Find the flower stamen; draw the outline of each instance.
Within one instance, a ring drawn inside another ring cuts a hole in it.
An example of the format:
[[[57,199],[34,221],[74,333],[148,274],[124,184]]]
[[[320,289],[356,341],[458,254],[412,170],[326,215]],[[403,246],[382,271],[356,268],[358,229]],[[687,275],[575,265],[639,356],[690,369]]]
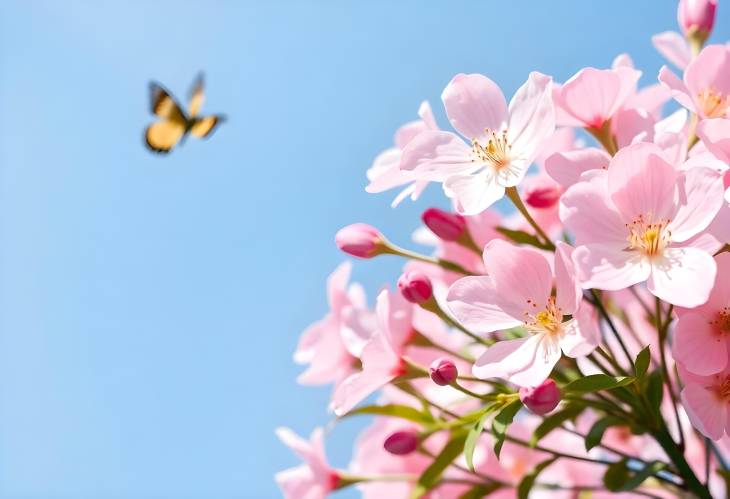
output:
[[[726,95],[711,88],[709,88],[702,91],[698,94],[698,99],[703,115],[708,118],[720,118],[725,117],[730,106],[730,95]]]
[[[498,171],[509,165],[510,161],[509,154],[512,146],[509,144],[507,130],[498,133],[485,128],[485,134],[488,138],[486,145],[482,145],[476,137],[472,141],[472,152],[475,158],[471,161],[479,161],[489,165]]]
[[[640,214],[634,221],[626,225],[629,232],[628,239],[629,246],[625,249],[641,252],[644,256],[652,257],[662,253],[665,248],[671,243],[671,231],[667,228],[671,220],[664,220],[657,222],[651,222],[651,216],[646,218]]]

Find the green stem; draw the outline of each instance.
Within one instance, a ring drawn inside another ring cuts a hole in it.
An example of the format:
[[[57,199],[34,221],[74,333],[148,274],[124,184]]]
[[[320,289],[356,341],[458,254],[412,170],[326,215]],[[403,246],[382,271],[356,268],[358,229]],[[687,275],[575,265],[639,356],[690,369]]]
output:
[[[447,260],[423,255],[397,246],[389,242],[387,244],[387,249],[382,252],[385,253],[401,256],[407,258],[412,259],[439,266],[447,270],[467,276],[473,274],[457,263]]]
[[[615,155],[618,149],[614,138],[611,132],[611,120],[607,120],[602,124],[600,128],[588,127],[586,129],[604,148],[611,156]]]
[[[539,226],[529,213],[521,199],[517,190],[516,187],[508,187],[505,192],[507,196],[526,220],[533,228],[539,237],[542,238],[544,243],[548,250],[553,251],[555,250],[555,245],[544,231]]]
[[[656,326],[659,338],[660,364],[663,378],[669,392],[671,400],[678,432],[680,440],[679,447],[683,451],[685,447],[685,439],[681,424],[678,408],[677,398],[675,394],[674,387],[669,374],[665,350],[665,346],[668,328],[671,323],[671,319],[672,307],[668,311],[666,321],[662,322],[661,305],[661,300],[656,297]]]
[[[683,478],[685,487],[701,499],[712,499],[708,490],[699,480],[687,462],[682,451],[673,440],[666,428],[654,432],[652,435],[675,465],[678,471]]]

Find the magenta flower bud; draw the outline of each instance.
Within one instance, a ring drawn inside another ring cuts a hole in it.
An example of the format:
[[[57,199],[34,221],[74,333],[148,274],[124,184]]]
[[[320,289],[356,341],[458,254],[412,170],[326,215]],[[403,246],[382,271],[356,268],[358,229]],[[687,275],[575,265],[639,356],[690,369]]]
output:
[[[425,225],[436,235],[444,241],[456,241],[464,235],[466,231],[466,221],[463,216],[455,213],[451,213],[437,208],[430,208],[422,213],[422,219]]]
[[[383,236],[378,230],[368,224],[360,223],[355,223],[342,228],[336,233],[335,240],[338,248],[344,252],[356,257],[363,258],[370,258],[383,252],[385,248]]]
[[[433,295],[433,288],[430,280],[424,273],[417,271],[407,271],[400,276],[397,283],[398,288],[405,299],[412,303],[421,304],[430,300]]]
[[[707,35],[712,31],[715,19],[718,0],[680,0],[677,13],[679,25],[686,35],[691,35],[695,32],[700,32]]]
[[[549,208],[556,205],[560,198],[561,192],[559,186],[543,186],[534,189],[530,189],[526,192],[525,201],[529,206],[540,209]]]
[[[458,369],[452,360],[445,358],[437,358],[430,366],[429,371],[431,380],[438,385],[443,386],[448,385],[456,380],[458,375]]]
[[[413,430],[402,430],[392,434],[385,440],[384,445],[385,450],[390,453],[396,455],[406,455],[415,451],[418,447],[420,440],[419,434]]]
[[[547,379],[540,385],[536,387],[520,387],[519,394],[520,399],[527,408],[535,414],[542,415],[549,413],[557,406],[560,401],[561,395],[560,389],[552,379]]]

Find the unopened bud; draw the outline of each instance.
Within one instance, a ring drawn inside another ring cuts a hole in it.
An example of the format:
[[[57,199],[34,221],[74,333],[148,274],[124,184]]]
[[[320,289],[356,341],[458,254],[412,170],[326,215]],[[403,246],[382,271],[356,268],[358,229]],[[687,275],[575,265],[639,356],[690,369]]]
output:
[[[430,280],[424,273],[417,271],[407,271],[400,276],[397,283],[399,289],[402,295],[411,303],[420,304],[427,302],[433,297],[433,288]]]
[[[419,434],[413,430],[401,430],[390,435],[383,444],[386,451],[395,455],[406,455],[415,451],[418,447],[420,440]]]
[[[437,208],[430,208],[422,213],[422,219],[425,225],[436,235],[444,241],[457,241],[466,233],[466,221],[463,216],[455,213],[451,213]]]
[[[706,39],[712,31],[715,19],[718,0],[680,0],[677,14],[679,24],[686,36],[690,37],[694,35],[699,32]]]
[[[535,414],[542,415],[546,414],[553,410],[560,403],[561,394],[560,390],[556,384],[552,379],[547,379],[540,385],[536,387],[520,387],[519,394],[520,399],[527,408]]]
[[[561,193],[560,187],[556,185],[549,185],[551,186],[544,185],[544,186],[533,188],[526,191],[525,201],[529,206],[540,209],[550,208],[558,203]]]
[[[452,360],[445,358],[437,358],[430,366],[429,371],[431,380],[438,385],[443,386],[448,385],[456,380],[458,375],[458,369]]]
[[[338,248],[344,252],[356,257],[363,258],[370,258],[382,253],[386,250],[385,241],[381,233],[376,229],[368,224],[360,223],[355,223],[342,228],[336,233],[335,240]]]

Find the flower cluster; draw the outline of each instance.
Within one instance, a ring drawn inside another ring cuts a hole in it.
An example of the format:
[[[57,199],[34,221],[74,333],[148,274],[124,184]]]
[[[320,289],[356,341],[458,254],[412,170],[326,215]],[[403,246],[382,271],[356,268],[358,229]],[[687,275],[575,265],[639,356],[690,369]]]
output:
[[[321,428],[307,441],[282,428],[276,433],[305,463],[275,477],[286,497],[317,499],[344,487],[357,486],[365,498],[578,496],[584,492],[598,496],[622,493],[651,497],[725,497],[730,447],[730,73],[730,44],[706,44],[715,20],[717,0],[681,0],[677,16],[683,33],[667,32],[652,37],[655,47],[683,75],[663,66],[655,83],[639,89],[640,74],[626,53],[617,57],[609,69],[584,68],[562,84],[534,71],[508,102],[495,82],[480,74],[458,74],[446,85],[441,97],[452,131],[438,125],[427,101],[419,106],[419,120],[404,124],[395,134],[395,146],[381,153],[367,172],[369,193],[402,187],[393,204],[418,197],[430,183],[440,183],[453,211],[431,208],[425,211],[415,240],[434,247],[430,256],[396,246],[375,228],[360,222],[341,229],[334,238],[341,251],[361,259],[393,254],[406,259],[401,277],[378,293],[371,309],[362,287],[350,281],[351,263],[342,263],[327,280],[330,312],[302,334],[294,359],[307,367],[298,379],[303,384],[333,384],[330,408],[336,419],[365,414],[375,418],[356,443],[352,463],[344,470],[327,464]],[[507,216],[493,206],[504,197],[517,208]]]

